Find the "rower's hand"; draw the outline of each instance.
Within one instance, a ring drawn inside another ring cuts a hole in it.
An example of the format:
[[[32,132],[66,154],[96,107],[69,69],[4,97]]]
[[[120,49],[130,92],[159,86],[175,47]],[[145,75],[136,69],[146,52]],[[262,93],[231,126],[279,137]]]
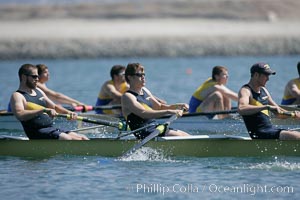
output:
[[[294,111],[295,115],[295,119],[296,118],[300,119],[300,111]]]
[[[76,114],[78,113],[73,112],[69,112],[68,114],[68,118],[66,119],[71,120],[76,120],[78,115]]]
[[[289,117],[298,118],[299,120],[300,116],[300,112],[298,111],[288,111],[280,107],[276,107],[275,105],[276,109],[276,111],[274,107],[273,113],[274,112],[276,112],[281,119],[282,117],[285,118],[288,116]]]
[[[170,115],[174,115],[174,114],[178,116],[179,117],[183,115],[183,110],[179,110],[177,109],[175,110],[171,109],[166,111],[168,112],[165,114]]]
[[[185,112],[189,110],[189,105],[185,103],[177,103],[176,105],[176,109],[183,110]]]
[[[81,106],[81,104],[73,103],[71,103],[71,105],[72,107]]]
[[[44,110],[43,108],[43,112],[49,116],[49,117],[54,118],[57,114],[56,110],[54,109],[49,108],[45,108]]]
[[[183,114],[183,110],[175,110],[175,111],[174,115],[175,113],[177,117],[181,117]]]
[[[279,114],[284,112],[288,112],[287,111],[278,106],[269,105],[269,111],[274,112],[272,113]]]

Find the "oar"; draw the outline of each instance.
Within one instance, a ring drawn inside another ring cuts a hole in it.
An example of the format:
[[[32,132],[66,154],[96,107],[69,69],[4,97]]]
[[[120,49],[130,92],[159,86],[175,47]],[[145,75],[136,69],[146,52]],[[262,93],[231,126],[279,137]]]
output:
[[[120,121],[116,122],[112,122],[107,120],[95,119],[91,119],[86,117],[78,116],[77,115],[77,120],[86,122],[91,123],[102,125],[110,126],[118,128],[120,130],[124,130],[126,126],[125,124]],[[42,106],[31,102],[27,102],[27,109],[33,110],[44,109],[46,108]],[[67,114],[57,114],[58,117],[63,117],[69,119],[71,119],[71,115]]]
[[[14,114],[12,112],[8,112],[5,110],[4,110],[0,112],[0,116],[11,116]]]
[[[294,110],[299,111],[300,111],[300,105],[280,105],[280,107],[288,111],[296,111]]]
[[[117,104],[119,105],[112,105],[96,106],[74,106],[76,107],[65,106],[63,107],[71,111],[84,112],[95,110],[108,110],[117,109],[121,109],[121,105]]]
[[[291,117],[296,117],[296,116],[295,112],[290,111],[284,112],[283,111],[278,113],[279,114]]]
[[[163,132],[165,128],[165,125],[168,129],[168,127],[173,121],[177,119],[177,115],[175,114],[171,116],[165,123],[158,126],[156,128],[154,131],[140,142],[130,149],[125,153],[121,156],[123,157],[127,157],[138,150],[140,148],[146,144],[148,142]]]
[[[78,115],[85,117],[98,119],[105,120],[109,121],[118,122],[123,119],[121,117],[119,118],[111,115],[103,114],[86,113],[85,113],[81,114]]]
[[[126,126],[125,124],[119,121],[120,122],[113,122],[105,120],[97,119],[92,119],[85,117],[81,116],[77,116],[77,120],[85,122],[97,124],[102,125],[114,127],[118,128],[120,130],[124,130]],[[71,119],[71,116],[68,114],[59,114],[56,116],[66,118],[68,119]]]
[[[300,131],[300,128],[295,128],[291,129],[289,129],[287,130],[294,131]]]
[[[233,109],[231,110],[216,111],[208,112],[204,112],[190,113],[186,113],[181,116],[183,117],[195,116],[208,115],[213,115],[226,114],[237,113],[238,111],[237,109]]]
[[[237,109],[233,109],[231,110],[216,111],[208,112],[203,112],[189,113],[185,113],[181,116],[183,117],[198,116],[216,115],[222,114],[226,114],[237,113],[238,111]],[[161,118],[166,118],[167,116],[163,117]]]
[[[104,125],[97,125],[95,126],[87,127],[75,129],[70,131],[74,132],[77,132],[89,130],[98,128],[102,128],[106,126]]]

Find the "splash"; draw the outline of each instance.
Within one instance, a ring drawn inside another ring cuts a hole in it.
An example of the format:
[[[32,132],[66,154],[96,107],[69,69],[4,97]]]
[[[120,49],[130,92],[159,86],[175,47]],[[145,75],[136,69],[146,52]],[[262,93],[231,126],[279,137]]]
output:
[[[128,157],[122,158],[124,157],[119,158],[120,161],[142,161],[161,162],[177,162],[169,157],[165,156],[165,155],[162,150],[157,149],[153,149],[149,147],[142,147],[134,153],[132,154]]]
[[[277,161],[277,160],[273,162],[267,162],[254,164],[250,166],[249,165],[249,169],[253,169],[253,170],[257,169],[260,170],[277,171],[300,171],[300,163],[298,162],[293,162],[293,163],[286,161]]]

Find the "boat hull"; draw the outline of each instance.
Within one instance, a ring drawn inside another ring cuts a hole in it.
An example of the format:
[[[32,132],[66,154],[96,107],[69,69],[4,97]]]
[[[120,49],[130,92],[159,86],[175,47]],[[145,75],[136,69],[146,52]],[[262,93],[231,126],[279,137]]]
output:
[[[291,140],[287,141],[271,140],[262,140],[238,139],[222,136],[208,136],[202,136],[176,137],[165,137],[150,141],[145,146],[156,150],[165,156],[212,157],[245,157],[278,156],[300,156],[300,141],[295,141]],[[86,141],[69,141],[47,140],[23,140],[1,139],[0,142],[0,156],[37,157],[49,157],[57,155],[97,156],[110,157],[118,157],[131,148],[139,141],[135,140],[117,140],[109,138],[99,138]]]

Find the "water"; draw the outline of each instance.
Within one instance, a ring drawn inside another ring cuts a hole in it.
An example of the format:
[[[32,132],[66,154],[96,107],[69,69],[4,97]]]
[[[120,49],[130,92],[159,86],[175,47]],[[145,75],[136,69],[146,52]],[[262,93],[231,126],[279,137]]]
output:
[[[6,109],[11,93],[15,91],[18,87],[19,81],[17,73],[20,66],[25,63],[34,63],[32,64],[44,63],[49,67],[50,73],[50,79],[47,83],[48,87],[56,90],[72,97],[87,104],[94,105],[102,83],[110,78],[109,74],[111,66],[115,64],[121,64],[126,65],[130,62],[140,62],[146,67],[146,86],[151,90],[153,94],[166,100],[170,103],[183,102],[188,102],[195,89],[205,80],[211,75],[212,67],[216,65],[225,65],[229,70],[229,78],[228,87],[237,92],[243,84],[248,82],[250,75],[249,69],[252,64],[259,61],[263,61],[268,62],[273,69],[277,71],[276,76],[271,76],[267,86],[273,98],[276,102],[280,103],[285,85],[288,79],[298,77],[296,67],[299,57],[295,56],[289,57],[213,57],[191,58],[132,58],[81,60],[29,60],[7,61],[0,61],[0,67],[1,71],[0,78],[1,83],[0,90],[0,109]]]
[[[138,154],[126,160],[105,157],[59,156],[41,160],[28,158],[0,157],[0,198],[5,199],[131,199],[135,198],[152,199],[273,199],[299,199],[300,195],[299,179],[300,175],[300,157],[239,158],[214,158],[168,157],[152,149],[146,149],[147,154]],[[212,67],[216,65],[224,65],[228,67],[230,76],[228,86],[236,91],[249,80],[249,69],[252,64],[258,61],[267,61],[278,74],[271,76],[267,86],[276,102],[280,102],[286,81],[297,76],[296,65],[300,58],[296,56],[289,57],[213,57],[191,58],[128,58],[84,60],[32,60],[0,61],[1,98],[0,103],[0,109],[6,109],[10,94],[17,89],[19,81],[17,71],[22,63],[44,63],[49,66],[51,75],[48,87],[68,95],[88,104],[94,105],[101,84],[109,78],[110,67],[115,64],[127,65],[128,62],[140,62],[145,66],[146,70],[147,87],[156,95],[166,100],[170,103],[181,102],[188,102],[190,96],[200,83],[210,76]]]
[[[122,161],[111,158],[95,157],[67,157],[59,156],[50,159],[40,160],[20,159],[8,157],[0,159],[2,163],[0,169],[1,185],[0,196],[9,199],[88,199],[131,199],[135,198],[152,199],[240,199],[299,199],[299,187],[300,169],[299,158],[175,158],[164,158],[159,156],[151,160],[143,158],[129,161]]]

